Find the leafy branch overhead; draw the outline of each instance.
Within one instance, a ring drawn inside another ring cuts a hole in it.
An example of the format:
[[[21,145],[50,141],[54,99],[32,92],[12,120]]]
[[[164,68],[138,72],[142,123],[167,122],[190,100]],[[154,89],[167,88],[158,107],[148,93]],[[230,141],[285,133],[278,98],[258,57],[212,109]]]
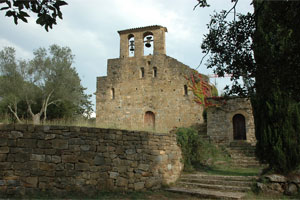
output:
[[[50,26],[51,30],[53,26],[53,25],[57,24],[56,20],[58,16],[61,20],[62,18],[61,6],[68,5],[65,1],[59,0],[27,0],[23,1],[19,0],[0,0],[0,10],[2,11],[6,11],[6,12],[5,16],[9,17],[13,17],[15,25],[16,24],[18,24],[18,20],[22,20],[22,21],[27,23],[29,21],[26,19],[30,17],[28,11],[30,11],[37,15],[37,18],[36,23],[41,25],[43,27],[48,31]]]

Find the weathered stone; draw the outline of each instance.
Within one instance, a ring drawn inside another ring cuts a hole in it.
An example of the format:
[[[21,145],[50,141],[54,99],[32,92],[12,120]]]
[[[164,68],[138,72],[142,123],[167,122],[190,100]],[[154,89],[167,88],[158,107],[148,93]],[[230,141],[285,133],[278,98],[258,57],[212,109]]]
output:
[[[145,183],[146,182],[136,182],[138,183],[134,183],[134,190],[138,191],[136,190],[140,190],[144,189]]]
[[[2,139],[1,137],[0,142],[0,147],[3,146],[7,146],[7,141],[9,140],[5,139]]]
[[[46,134],[45,136],[45,140],[51,140],[57,137],[56,136],[55,134]]]
[[[39,161],[44,162],[45,160],[45,155],[43,155],[31,154],[30,159],[30,160],[35,161]]]
[[[138,169],[145,171],[148,171],[149,167],[149,164],[140,164],[138,167]]]
[[[53,148],[56,149],[68,149],[68,142],[67,140],[55,139],[57,140],[53,140],[52,145]]]
[[[106,164],[105,163],[105,160],[103,156],[99,155],[97,155],[94,160],[94,164],[97,166]]]
[[[60,163],[61,161],[61,157],[59,156],[51,156],[51,161],[54,163]]]
[[[9,153],[9,147],[0,147],[0,154],[4,154]]]
[[[116,179],[119,175],[119,173],[117,172],[109,172],[109,177],[113,179]]]
[[[62,161],[65,163],[76,163],[78,160],[77,156],[73,155],[62,155]]]
[[[80,148],[82,151],[86,151],[90,150],[91,146],[90,148],[90,145],[81,145]]]
[[[15,139],[23,137],[23,133],[18,131],[11,131],[9,135],[10,140],[11,139]]]
[[[17,145],[20,147],[25,147],[32,148],[30,149],[36,148],[36,143],[37,143],[35,139],[18,139],[17,141]]]
[[[285,194],[290,195],[296,195],[298,192],[298,188],[296,184],[294,183],[289,183],[288,186],[285,191]]]
[[[271,175],[267,175],[264,177],[268,179],[272,182],[286,182],[287,180],[285,176],[277,174],[272,174]]]
[[[152,188],[154,186],[159,186],[159,181],[155,178],[149,178],[151,179],[147,179],[145,183],[145,187],[148,189]]]
[[[46,163],[42,162],[39,164],[39,168],[42,170],[47,171],[51,171],[55,170],[56,166],[57,165],[50,163]]]
[[[23,153],[18,153],[13,157],[15,157],[15,161],[18,162],[25,162],[30,160],[30,158],[29,154]]]
[[[35,188],[37,187],[38,179],[37,177],[27,177],[24,184],[26,187],[30,187]]]
[[[119,186],[123,187],[127,187],[128,183],[128,180],[124,178],[120,177],[118,177],[116,181],[116,185]]]
[[[89,170],[89,164],[85,163],[77,163],[79,164],[75,164],[75,169],[78,170],[84,171],[85,170]]]
[[[75,166],[74,168],[74,164],[70,163],[66,163],[65,165],[65,169],[70,170],[74,170]]]
[[[0,162],[5,162],[7,157],[7,154],[0,154]]]

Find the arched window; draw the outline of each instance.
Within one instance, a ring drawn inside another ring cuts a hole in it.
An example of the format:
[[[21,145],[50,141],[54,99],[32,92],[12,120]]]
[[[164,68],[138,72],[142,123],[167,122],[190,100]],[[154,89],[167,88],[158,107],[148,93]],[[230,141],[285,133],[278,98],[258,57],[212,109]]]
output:
[[[111,88],[111,99],[115,99],[115,89],[113,88]]]
[[[188,89],[187,85],[184,85],[184,95],[187,96],[188,94]]]
[[[245,117],[241,114],[236,114],[235,116],[234,114],[233,121],[233,136],[234,140],[246,140],[246,130]]]
[[[153,77],[156,78],[157,76],[157,67],[153,67]]]
[[[150,54],[154,55],[153,54],[154,50],[154,45],[153,40],[154,42],[154,37],[152,32],[146,32],[143,34],[144,42],[144,56],[146,56]]]
[[[140,78],[144,78],[145,75],[145,71],[143,67],[141,67],[140,70]]]
[[[135,43],[134,36],[135,35],[132,34],[128,35],[128,43],[129,53],[129,57],[133,57],[135,54]]]
[[[154,129],[155,127],[155,114],[153,112],[149,111],[148,110],[145,114],[144,119],[144,124],[146,128],[150,128]]]

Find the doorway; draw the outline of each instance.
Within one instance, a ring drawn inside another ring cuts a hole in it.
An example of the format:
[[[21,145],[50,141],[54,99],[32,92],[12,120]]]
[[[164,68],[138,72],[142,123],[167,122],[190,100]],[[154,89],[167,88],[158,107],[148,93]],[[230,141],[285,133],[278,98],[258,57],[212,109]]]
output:
[[[234,140],[246,140],[246,129],[245,118],[244,116],[240,114],[236,114],[233,118],[233,132]]]

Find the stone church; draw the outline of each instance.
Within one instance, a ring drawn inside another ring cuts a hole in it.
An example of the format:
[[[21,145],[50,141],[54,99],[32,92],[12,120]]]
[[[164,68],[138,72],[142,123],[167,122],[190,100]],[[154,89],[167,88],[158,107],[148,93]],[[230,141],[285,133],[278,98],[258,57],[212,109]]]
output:
[[[204,124],[203,114],[203,107],[196,103],[192,91],[188,90],[188,82],[185,77],[191,75],[195,71],[182,63],[171,57],[166,55],[165,34],[168,28],[156,25],[118,31],[120,38],[120,58],[108,59],[107,66],[107,76],[97,78],[96,105],[96,124],[100,127],[135,130],[154,130],[158,132],[167,132],[176,127],[187,127],[196,124],[203,124],[207,129],[207,135],[214,141],[219,144],[228,144],[234,140],[244,141],[255,144],[254,124],[253,119],[252,108],[249,100],[238,98],[231,98],[227,103],[217,107],[211,107],[207,109],[207,124]]]
[[[118,31],[120,38],[120,58],[108,59],[107,66],[107,76],[97,77],[96,108],[96,122],[97,126],[113,128],[129,129],[134,130],[154,130],[160,132],[166,132],[175,127],[189,126],[198,123],[203,123],[203,116],[202,118],[203,107],[193,101],[194,97],[192,92],[188,90],[188,82],[185,77],[190,75],[194,70],[173,58],[166,55],[165,33],[167,32],[167,28],[162,26],[155,25],[151,26],[130,29]],[[148,56],[145,52],[152,48],[152,52]]]

